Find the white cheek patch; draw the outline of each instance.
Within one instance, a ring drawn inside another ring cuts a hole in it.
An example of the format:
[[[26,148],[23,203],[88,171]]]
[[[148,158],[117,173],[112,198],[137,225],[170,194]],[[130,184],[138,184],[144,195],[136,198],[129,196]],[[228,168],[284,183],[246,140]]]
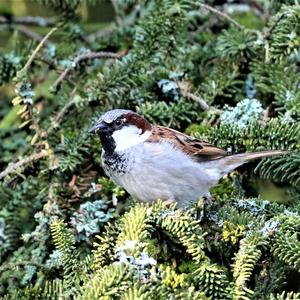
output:
[[[142,130],[133,125],[128,125],[130,126],[125,126],[121,129],[113,132],[112,136],[116,144],[116,148],[115,151],[121,151],[129,148],[143,142],[148,139],[148,138],[151,134],[151,132],[150,131],[146,131],[142,134],[141,135]]]

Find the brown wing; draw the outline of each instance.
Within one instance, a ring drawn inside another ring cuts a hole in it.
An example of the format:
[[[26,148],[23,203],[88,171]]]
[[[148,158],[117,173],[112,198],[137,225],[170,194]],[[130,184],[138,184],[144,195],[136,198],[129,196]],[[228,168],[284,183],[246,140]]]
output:
[[[220,158],[228,155],[228,153],[222,149],[208,143],[192,137],[186,135],[173,129],[168,128],[156,125],[152,127],[152,135],[148,138],[147,142],[159,142],[163,140],[166,140],[177,148],[189,155],[193,157],[195,160],[200,161],[211,160]]]

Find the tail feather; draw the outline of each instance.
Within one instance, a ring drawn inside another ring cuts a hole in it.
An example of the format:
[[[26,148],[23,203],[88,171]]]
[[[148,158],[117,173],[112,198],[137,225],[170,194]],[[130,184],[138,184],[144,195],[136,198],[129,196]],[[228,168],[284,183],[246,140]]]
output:
[[[224,175],[232,171],[236,168],[247,162],[260,158],[264,158],[269,157],[281,155],[290,153],[288,152],[290,151],[276,150],[271,150],[269,151],[252,152],[230,155],[220,159],[221,160],[224,167]]]

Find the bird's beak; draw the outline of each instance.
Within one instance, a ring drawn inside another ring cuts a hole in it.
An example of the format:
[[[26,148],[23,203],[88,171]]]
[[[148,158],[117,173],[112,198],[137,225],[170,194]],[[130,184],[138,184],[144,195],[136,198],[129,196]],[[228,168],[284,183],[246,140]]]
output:
[[[89,130],[89,133],[97,133],[98,131],[102,131],[106,129],[107,129],[107,125],[103,122],[100,122],[96,124]]]

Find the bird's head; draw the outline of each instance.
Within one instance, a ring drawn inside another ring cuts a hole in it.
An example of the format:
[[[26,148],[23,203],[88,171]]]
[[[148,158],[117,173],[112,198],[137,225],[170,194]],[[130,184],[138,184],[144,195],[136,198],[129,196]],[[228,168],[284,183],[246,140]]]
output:
[[[151,124],[144,118],[138,114],[130,110],[119,109],[115,109],[107,112],[102,115],[101,116],[93,127],[88,131],[91,133],[99,134],[104,150],[111,153],[115,151],[120,151],[125,150],[131,147],[143,142],[150,136],[151,132]]]

